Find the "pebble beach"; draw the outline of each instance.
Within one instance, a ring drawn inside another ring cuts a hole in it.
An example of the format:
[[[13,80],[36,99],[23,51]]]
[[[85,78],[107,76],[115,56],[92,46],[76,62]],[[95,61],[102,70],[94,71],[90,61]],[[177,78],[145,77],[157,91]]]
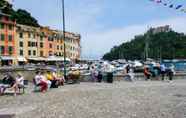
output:
[[[172,83],[159,81],[146,81],[126,82],[122,81],[111,84],[105,83],[95,83],[83,82],[79,84],[67,85],[60,87],[56,89],[52,89],[45,93],[37,93],[33,92],[33,86],[30,84],[26,90],[26,94],[15,96],[9,95],[0,96],[0,116],[3,114],[12,114],[16,118],[186,118],[186,80],[176,80]]]

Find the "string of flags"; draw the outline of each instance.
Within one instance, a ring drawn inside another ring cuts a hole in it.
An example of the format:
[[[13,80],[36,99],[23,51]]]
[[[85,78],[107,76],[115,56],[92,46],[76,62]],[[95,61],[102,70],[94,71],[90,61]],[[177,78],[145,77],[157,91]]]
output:
[[[168,1],[162,0],[150,0],[148,1],[154,2],[158,4],[160,4],[167,7],[180,11],[184,13],[186,13],[186,7],[185,9],[183,4],[175,4],[170,1],[172,0],[166,0]]]

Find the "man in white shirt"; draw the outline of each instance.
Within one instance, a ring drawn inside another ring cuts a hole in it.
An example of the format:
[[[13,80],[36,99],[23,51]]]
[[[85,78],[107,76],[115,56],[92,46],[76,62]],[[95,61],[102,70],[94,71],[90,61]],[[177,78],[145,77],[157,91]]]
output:
[[[34,79],[34,84],[36,84],[36,86],[41,86],[41,92],[46,92],[47,91],[48,85],[46,81],[43,81],[42,77],[39,71],[38,72],[37,70],[36,75]]]

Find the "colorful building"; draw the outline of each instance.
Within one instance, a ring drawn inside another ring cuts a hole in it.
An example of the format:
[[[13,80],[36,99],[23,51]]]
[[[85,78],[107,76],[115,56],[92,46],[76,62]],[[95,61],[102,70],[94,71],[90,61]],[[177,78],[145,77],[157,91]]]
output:
[[[0,12],[0,55],[1,65],[10,65],[15,63],[15,59],[17,54],[16,53],[15,46],[15,42],[16,26],[16,21],[13,19],[8,15]]]
[[[28,26],[22,25],[17,24],[16,27],[16,47],[17,61],[18,63],[22,63],[25,62],[30,59],[30,60],[35,59],[39,57],[39,48],[40,50],[39,46],[41,45],[39,45],[41,41],[41,37],[40,28]]]
[[[8,15],[0,12],[0,65],[25,64],[24,63],[34,60],[33,61],[45,61],[50,57],[56,57],[62,59],[64,58],[64,42],[66,45],[66,55],[67,59],[69,59],[73,61],[79,59],[80,59],[81,49],[80,42],[80,38],[81,38],[79,34],[75,34],[70,32],[66,32],[65,36],[66,36],[64,41],[63,36],[63,32],[58,30],[53,30],[48,27],[35,27],[17,24],[15,20],[11,19],[12,18]]]
[[[68,58],[69,56],[71,60],[81,59],[80,58],[81,49],[80,42],[81,36],[79,34],[69,33],[71,32],[66,32],[65,37],[66,35],[66,43],[65,41],[66,45],[66,53]]]
[[[16,46],[15,44],[16,49],[16,53],[17,63],[20,64],[21,64],[27,61],[43,61],[50,57],[55,57],[63,59],[64,53],[64,44],[63,33],[62,31],[54,30],[53,30],[48,27],[34,27],[17,24],[16,27]],[[80,35],[68,32],[66,32],[66,37],[65,41],[66,45],[66,57],[73,61],[80,58]]]

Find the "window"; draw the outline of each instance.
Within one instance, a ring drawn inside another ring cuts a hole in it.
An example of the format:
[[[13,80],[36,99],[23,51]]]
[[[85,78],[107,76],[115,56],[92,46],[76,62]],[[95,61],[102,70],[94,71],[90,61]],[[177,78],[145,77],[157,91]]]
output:
[[[41,35],[40,37],[40,41],[43,41],[43,37]]]
[[[43,51],[40,51],[40,57],[43,57],[44,55]]]
[[[23,38],[23,33],[19,33],[19,37],[22,38]]]
[[[52,56],[53,54],[53,52],[51,51],[49,51],[49,56]]]
[[[8,40],[11,41],[12,41],[13,37],[12,39],[12,35],[8,35]]]
[[[63,46],[61,46],[61,50],[63,50]]]
[[[4,41],[5,39],[5,35],[3,34],[2,33],[0,39],[1,37],[1,41]]]
[[[49,44],[49,48],[52,48],[52,44]]]
[[[31,54],[31,50],[29,50],[28,53],[29,57]]]
[[[12,55],[13,53],[13,48],[14,47],[10,46],[9,45],[8,50],[9,55]]]
[[[0,29],[4,29],[4,24],[2,23],[0,23]]]
[[[36,55],[36,51],[34,49],[33,54],[35,57]]]
[[[12,25],[8,25],[8,29],[11,30],[13,29],[13,26]]]
[[[61,52],[60,51],[59,56],[62,56]]]
[[[0,46],[0,54],[3,55],[5,51],[5,47],[4,46]]]
[[[40,42],[40,48],[43,48],[43,44],[44,43]]]
[[[19,54],[21,55],[19,56],[23,56],[23,50],[20,50]]]
[[[19,42],[19,46],[22,47],[23,47],[23,42],[21,42],[23,41]]]
[[[31,42],[32,47],[35,47],[35,42]]]
[[[33,36],[34,40],[36,36],[34,33]]]
[[[32,37],[31,36],[30,32],[29,34],[28,32],[28,38]]]
[[[59,50],[59,45],[57,45],[57,50]]]
[[[54,39],[54,37],[50,36],[48,37],[48,41],[53,41]]]
[[[32,47],[30,46],[32,45],[30,41],[28,43],[28,47]]]

